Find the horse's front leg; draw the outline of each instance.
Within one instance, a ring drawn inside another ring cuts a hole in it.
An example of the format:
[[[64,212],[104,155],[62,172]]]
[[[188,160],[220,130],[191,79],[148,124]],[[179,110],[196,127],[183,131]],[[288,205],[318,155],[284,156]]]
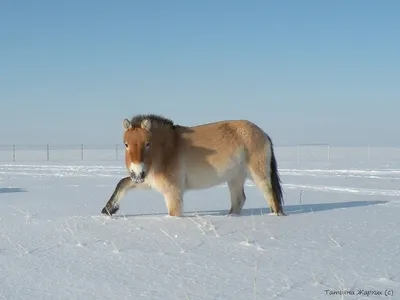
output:
[[[137,186],[130,176],[121,179],[116,186],[113,193],[103,209],[102,209],[101,213],[104,214],[111,216],[117,212],[119,208],[119,203],[121,199],[126,193],[129,190]]]

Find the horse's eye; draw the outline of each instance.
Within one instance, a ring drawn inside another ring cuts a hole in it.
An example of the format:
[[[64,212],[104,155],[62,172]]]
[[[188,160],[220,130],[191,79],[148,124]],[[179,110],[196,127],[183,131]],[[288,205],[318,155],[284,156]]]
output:
[[[128,144],[125,142],[124,144],[127,149],[128,145]]]
[[[150,141],[146,141],[145,143],[145,147],[148,148],[150,147]]]

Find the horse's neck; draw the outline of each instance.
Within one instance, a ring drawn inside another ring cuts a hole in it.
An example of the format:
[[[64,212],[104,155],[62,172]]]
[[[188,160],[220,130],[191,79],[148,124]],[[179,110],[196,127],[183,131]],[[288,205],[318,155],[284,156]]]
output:
[[[175,153],[179,143],[179,133],[174,130],[158,129],[156,135],[157,133],[157,138],[161,142],[155,147],[159,147],[155,151],[153,159],[155,160],[153,165],[155,169],[161,169],[168,166],[172,159],[173,160],[176,154]]]

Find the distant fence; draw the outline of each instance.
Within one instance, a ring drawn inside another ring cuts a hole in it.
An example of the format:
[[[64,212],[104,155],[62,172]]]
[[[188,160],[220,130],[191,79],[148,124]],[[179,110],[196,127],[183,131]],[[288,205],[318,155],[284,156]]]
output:
[[[104,145],[77,144],[67,145],[60,145],[44,144],[42,145],[0,145],[0,161],[24,162],[33,161],[87,161],[85,160],[94,161],[114,161],[119,160],[124,153],[124,149],[118,144]]]
[[[98,145],[83,144],[69,145],[60,145],[44,144],[42,145],[0,145],[0,162],[21,162],[66,161],[118,161],[124,159],[124,146],[116,144]],[[327,144],[301,144],[290,146],[275,146],[275,152],[278,160],[282,162],[379,162],[400,161],[400,147],[380,147],[366,146],[362,147],[338,146],[334,146]]]

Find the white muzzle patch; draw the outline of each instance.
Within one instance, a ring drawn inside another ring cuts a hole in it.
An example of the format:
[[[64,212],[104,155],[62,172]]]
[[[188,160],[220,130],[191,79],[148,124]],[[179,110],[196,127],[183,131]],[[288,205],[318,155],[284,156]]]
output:
[[[145,172],[145,165],[142,163],[131,163],[129,168],[131,173],[135,174],[137,176],[140,174]]]

